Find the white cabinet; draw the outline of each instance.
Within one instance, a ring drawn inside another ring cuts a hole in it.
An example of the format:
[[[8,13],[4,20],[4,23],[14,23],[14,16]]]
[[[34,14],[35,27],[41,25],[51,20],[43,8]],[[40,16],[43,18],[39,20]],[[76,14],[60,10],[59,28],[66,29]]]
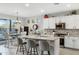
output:
[[[50,18],[49,21],[49,28],[51,29],[55,29],[55,19],[54,18]]]
[[[48,19],[43,19],[43,27],[44,29],[49,28],[49,24]]]
[[[46,18],[48,19],[43,19],[43,28],[46,29],[55,29],[55,19],[53,18]]]
[[[79,38],[76,37],[74,40],[74,48],[79,49]]]
[[[74,25],[74,20],[72,16],[67,16],[66,19],[66,29],[73,29]]]
[[[76,29],[79,29],[79,16],[77,15],[78,16],[74,16],[74,24]]]
[[[72,15],[70,16],[64,16],[56,17],[55,20],[56,18],[56,23],[63,22],[66,24],[66,29],[79,29],[79,15]]]
[[[43,19],[43,28],[46,29],[55,29],[55,23],[65,23],[66,24],[65,28],[66,26],[66,29],[79,29],[79,15],[73,15],[69,16],[65,16],[53,17],[45,19]]]
[[[65,45],[63,46],[70,48],[79,49],[79,37],[72,37],[66,36],[65,39]]]
[[[73,46],[73,42],[71,38],[69,37],[65,37],[65,38],[64,42],[65,40],[64,44],[65,42],[65,47],[72,48]]]

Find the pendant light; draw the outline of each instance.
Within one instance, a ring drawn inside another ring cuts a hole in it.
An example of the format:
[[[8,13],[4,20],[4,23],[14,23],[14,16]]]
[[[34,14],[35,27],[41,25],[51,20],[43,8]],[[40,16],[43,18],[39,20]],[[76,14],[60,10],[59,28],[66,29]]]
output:
[[[48,18],[48,15],[46,14],[45,13],[44,18]]]
[[[18,13],[19,15],[18,8],[16,13],[17,15],[16,20],[16,24],[19,23],[20,25],[21,21],[19,20]]]
[[[21,21],[19,20],[18,13],[19,15],[18,8],[16,12],[16,17],[15,28],[16,33],[20,33],[20,29]]]

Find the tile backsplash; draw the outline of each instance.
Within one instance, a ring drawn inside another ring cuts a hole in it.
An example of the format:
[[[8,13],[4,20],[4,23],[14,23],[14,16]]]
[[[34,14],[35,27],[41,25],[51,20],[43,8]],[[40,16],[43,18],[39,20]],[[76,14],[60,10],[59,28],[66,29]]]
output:
[[[65,33],[65,34],[69,33],[70,36],[79,36],[79,29],[69,29],[61,30],[51,29],[45,29],[45,32],[48,34],[53,34],[53,30],[56,32],[54,33]]]

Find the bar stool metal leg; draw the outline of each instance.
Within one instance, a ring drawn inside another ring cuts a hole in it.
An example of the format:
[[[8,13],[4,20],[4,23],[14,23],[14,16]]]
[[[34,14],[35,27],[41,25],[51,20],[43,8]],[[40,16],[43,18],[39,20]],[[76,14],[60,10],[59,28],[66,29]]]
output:
[[[36,48],[37,56],[38,54],[38,49]]]
[[[35,56],[35,51],[36,53],[35,49],[37,48],[33,48],[34,52],[33,50]]]
[[[24,45],[22,45],[22,50],[24,56]]]
[[[41,51],[41,55],[43,55],[43,52],[45,51]]]
[[[24,48],[25,46],[25,51],[27,55],[28,53],[26,46],[25,44]]]
[[[32,48],[33,47],[29,48],[29,54],[32,55]]]
[[[16,53],[16,55],[19,50],[19,45],[18,45]]]
[[[30,51],[30,49],[27,49],[27,55],[29,55]]]
[[[50,55],[50,51],[48,51],[48,55]]]

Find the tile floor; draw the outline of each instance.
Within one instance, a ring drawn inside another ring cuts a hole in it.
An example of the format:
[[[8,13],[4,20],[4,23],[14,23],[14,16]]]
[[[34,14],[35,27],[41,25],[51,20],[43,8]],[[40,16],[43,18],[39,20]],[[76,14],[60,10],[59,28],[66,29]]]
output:
[[[79,55],[79,50],[67,48],[60,48],[60,55]]]

